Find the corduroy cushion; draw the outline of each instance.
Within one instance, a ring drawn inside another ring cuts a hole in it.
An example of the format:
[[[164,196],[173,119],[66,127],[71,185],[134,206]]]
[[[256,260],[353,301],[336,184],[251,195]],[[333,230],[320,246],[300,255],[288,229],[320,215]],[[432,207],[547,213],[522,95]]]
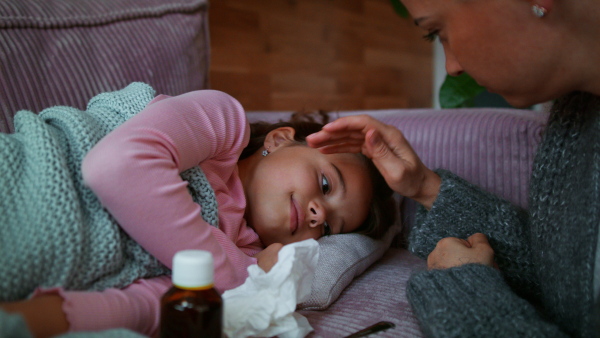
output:
[[[425,109],[399,110],[383,110],[375,112],[375,116],[384,122],[398,127],[426,166],[432,169],[440,168],[449,170],[461,177],[523,208],[528,208],[529,182],[532,170],[531,166],[547,120],[547,113],[528,110],[497,108],[466,108],[441,110]],[[403,217],[402,242],[406,243],[408,234],[412,226],[417,204],[409,199],[405,199],[401,209]]]
[[[19,110],[26,109],[37,113],[45,108],[56,105],[72,106],[83,109],[88,100],[98,93],[117,90],[135,81],[149,83],[158,93],[175,95],[194,90],[208,88],[209,49],[207,11],[207,0],[112,0],[92,1],[70,0],[3,0],[0,4],[0,132],[13,132],[13,116]]]
[[[312,284],[310,297],[302,303],[298,304],[298,309],[311,310],[324,310],[337,300],[342,291],[351,283],[353,279],[361,274],[369,267],[383,256],[390,246],[392,240],[401,228],[399,222],[389,229],[386,235],[379,241],[360,234],[342,234],[319,238],[319,259]]]

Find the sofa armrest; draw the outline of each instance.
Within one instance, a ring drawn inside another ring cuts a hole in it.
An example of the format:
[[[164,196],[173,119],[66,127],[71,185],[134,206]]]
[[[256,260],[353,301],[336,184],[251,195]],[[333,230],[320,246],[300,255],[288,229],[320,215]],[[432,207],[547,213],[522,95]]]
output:
[[[486,108],[435,110],[412,110],[401,113],[381,112],[376,115],[384,122],[398,127],[404,134],[426,166],[433,169],[440,168],[447,169],[484,189],[508,200],[517,205],[526,208],[528,203],[529,183],[535,152],[540,141],[547,117],[545,113],[528,110]]]
[[[404,134],[426,166],[432,169],[442,168],[447,169],[476,185],[509,201],[526,209],[528,205],[529,182],[536,150],[541,138],[547,118],[547,113],[529,110],[486,108],[470,109],[427,110],[415,110],[399,112],[377,112],[378,118],[387,123],[398,127]],[[406,246],[408,233],[413,226],[417,203],[409,199],[402,199],[400,207],[403,229],[393,246]]]
[[[209,46],[207,12],[207,0],[115,0],[93,1],[67,0],[58,1],[38,0],[6,0],[0,2],[0,110],[0,132],[13,132],[13,116],[19,110],[26,109],[37,113],[45,108],[56,105],[65,105],[84,109],[88,100],[98,93],[120,89],[135,81],[146,82],[161,94],[176,95],[193,90],[208,88]]]

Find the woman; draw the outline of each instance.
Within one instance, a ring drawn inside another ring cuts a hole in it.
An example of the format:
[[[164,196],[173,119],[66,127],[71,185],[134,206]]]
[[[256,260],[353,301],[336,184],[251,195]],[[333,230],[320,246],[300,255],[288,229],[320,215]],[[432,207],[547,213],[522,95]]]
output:
[[[600,204],[600,70],[598,66],[600,29],[600,2],[591,0],[572,1],[550,0],[403,0],[417,25],[426,31],[426,38],[439,38],[445,50],[447,73],[457,75],[466,72],[490,91],[501,95],[514,106],[521,107],[556,99],[535,161],[530,188],[530,210],[524,211],[482,191],[449,172],[429,169],[424,166],[399,131],[365,116],[346,117],[325,126],[322,131],[307,138],[308,143],[326,153],[341,151],[361,152],[371,158],[394,190],[417,201],[422,205],[410,238],[410,250],[427,259],[429,270],[412,276],[407,287],[409,299],[426,335],[433,336],[596,336],[600,334],[599,290],[600,286],[600,251],[598,247]]]

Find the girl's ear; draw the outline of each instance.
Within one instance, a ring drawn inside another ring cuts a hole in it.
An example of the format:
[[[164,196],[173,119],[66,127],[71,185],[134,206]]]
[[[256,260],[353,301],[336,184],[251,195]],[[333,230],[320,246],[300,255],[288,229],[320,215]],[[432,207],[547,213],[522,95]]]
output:
[[[264,147],[268,152],[272,152],[281,146],[294,141],[295,129],[291,127],[281,127],[271,131],[266,135],[264,143]]]

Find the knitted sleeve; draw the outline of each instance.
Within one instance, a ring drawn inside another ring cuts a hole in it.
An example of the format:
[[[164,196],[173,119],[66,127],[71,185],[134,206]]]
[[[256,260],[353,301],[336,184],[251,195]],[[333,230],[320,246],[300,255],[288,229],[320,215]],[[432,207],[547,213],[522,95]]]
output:
[[[423,271],[412,276],[407,285],[407,295],[414,311],[426,336],[431,337],[568,337],[563,333],[556,326],[543,320],[532,305],[515,294],[504,281],[500,272],[493,268],[478,264],[468,264],[460,267],[442,270]]]
[[[84,180],[121,227],[138,243],[167,267],[171,267],[173,254],[182,249],[200,249],[212,252],[215,260],[215,275],[216,287],[221,291],[241,284],[247,276],[246,266],[256,263],[256,259],[245,254],[236,246],[234,241],[202,219],[200,206],[194,202],[180,173],[209,160],[221,163],[221,176],[231,176],[236,170],[237,160],[249,137],[249,126],[242,107],[237,100],[224,93],[212,90],[200,90],[173,97],[161,96],[156,98],[143,110],[103,138],[86,156],[81,167]],[[241,216],[238,227],[243,225]]]
[[[472,184],[446,170],[436,170],[442,179],[442,183],[439,194],[430,211],[422,207],[418,209],[414,227],[411,231],[409,241],[409,250],[425,259],[435,247],[439,240],[446,237],[456,237],[465,239],[471,235],[479,232],[485,234],[494,250],[496,262],[510,285],[526,293],[532,292],[535,288],[536,281],[532,263],[527,212],[496,196],[486,192]]]

